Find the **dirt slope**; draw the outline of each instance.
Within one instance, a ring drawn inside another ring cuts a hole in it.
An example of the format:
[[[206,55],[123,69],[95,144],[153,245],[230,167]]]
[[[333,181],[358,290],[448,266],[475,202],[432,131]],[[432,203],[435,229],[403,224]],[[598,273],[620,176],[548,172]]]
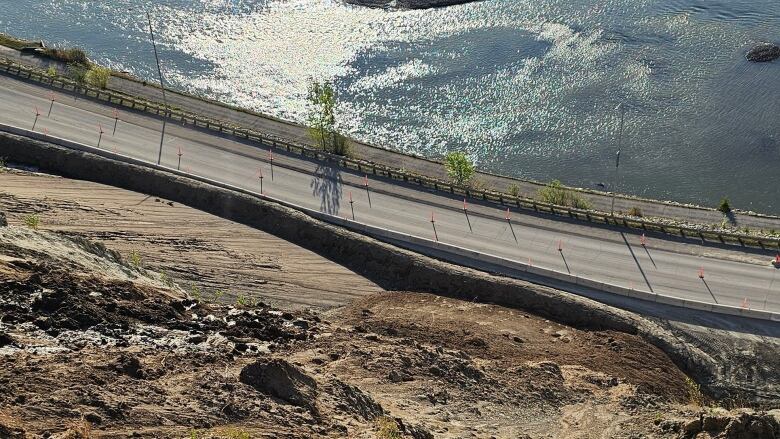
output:
[[[345,304],[356,297],[381,291],[375,284],[318,255],[263,232],[187,207],[144,195],[94,183],[20,171],[0,172],[0,211],[7,211],[9,224],[20,225],[28,214],[39,214],[42,229],[59,231],[104,243],[126,257],[133,251],[139,252],[143,266],[158,272],[164,271],[191,293],[196,286],[202,296],[212,296],[219,291],[227,303],[242,295],[255,295],[262,291],[262,300],[286,308],[326,308]]]

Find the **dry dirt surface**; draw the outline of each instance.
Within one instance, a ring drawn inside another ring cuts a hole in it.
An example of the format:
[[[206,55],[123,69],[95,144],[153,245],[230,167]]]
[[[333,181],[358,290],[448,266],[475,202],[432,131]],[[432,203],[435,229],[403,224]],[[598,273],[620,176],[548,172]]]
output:
[[[775,412],[716,408],[662,351],[635,335],[606,331],[585,331],[559,324],[524,311],[410,292],[388,292],[334,262],[265,233],[176,204],[103,185],[14,170],[0,172],[0,438],[248,438],[252,437],[461,438],[779,438],[780,429]],[[669,323],[668,330],[708,352],[749,395],[763,391],[765,400],[775,401],[776,349],[763,337],[734,336]]]
[[[259,298],[265,302],[290,309],[325,308],[344,305],[354,298],[381,291],[375,284],[341,266],[314,253],[263,232],[172,202],[100,184],[23,171],[8,170],[0,173],[0,211],[6,211],[10,225],[21,225],[30,214],[38,215],[41,229],[57,231],[103,243],[127,257],[133,252],[137,252],[143,267],[158,272],[164,272],[192,294],[205,298],[218,298],[223,302],[233,302],[242,296]]]
[[[61,234],[18,227],[0,228],[0,438],[181,438],[320,437],[393,438],[405,437],[618,438],[774,438],[780,436],[780,426],[773,414],[702,409],[686,403],[701,398],[665,355],[636,336],[619,333],[579,331],[520,311],[417,293],[395,292],[366,296],[345,307],[325,312],[285,311],[257,302],[228,305],[196,301],[164,275],[137,267],[103,245]]]

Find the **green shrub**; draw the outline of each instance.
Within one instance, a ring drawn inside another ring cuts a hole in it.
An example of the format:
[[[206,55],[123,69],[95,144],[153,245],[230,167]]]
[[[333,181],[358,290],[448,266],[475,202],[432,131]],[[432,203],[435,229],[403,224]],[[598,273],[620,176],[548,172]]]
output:
[[[730,214],[732,210],[729,199],[727,197],[723,197],[725,198],[722,198],[717,208],[717,210],[724,214],[725,215]]]
[[[545,187],[539,189],[538,196],[541,200],[547,203],[562,206],[566,206],[581,209],[591,209],[591,205],[588,201],[578,194],[564,187],[559,180],[554,180]]]
[[[47,74],[49,77],[53,77],[57,76],[57,68],[52,65],[50,65],[47,70]]]
[[[142,258],[139,252],[135,250],[134,250],[132,251],[131,251],[128,257],[129,262],[134,268],[139,269],[141,268],[142,260]]]
[[[508,189],[508,193],[514,197],[518,197],[520,193],[520,187],[516,183],[512,183],[509,187]]]
[[[74,81],[80,84],[86,83],[87,74],[90,70],[88,66],[84,64],[74,63],[69,63],[67,66],[67,76]]]
[[[694,406],[699,407],[703,406],[705,398],[701,390],[700,385],[690,378],[686,376],[686,387],[688,394],[689,403]]]
[[[377,439],[401,439],[401,433],[399,429],[398,425],[395,420],[387,416],[383,416],[376,419],[377,431]]]
[[[23,218],[23,221],[26,226],[34,230],[38,229],[40,225],[40,218],[38,214],[29,214]]]
[[[445,167],[450,180],[455,184],[461,186],[467,185],[474,175],[475,171],[475,167],[468,157],[463,152],[455,151],[447,154],[444,161]]]
[[[98,66],[92,66],[86,73],[84,77],[84,82],[93,87],[104,89],[107,87],[108,81],[111,75],[111,70],[107,68]]]

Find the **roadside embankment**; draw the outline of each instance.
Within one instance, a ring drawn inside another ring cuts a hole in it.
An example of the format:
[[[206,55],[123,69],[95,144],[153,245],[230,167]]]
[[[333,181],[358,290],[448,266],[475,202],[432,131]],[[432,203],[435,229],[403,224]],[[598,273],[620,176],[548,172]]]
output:
[[[713,394],[724,397],[738,391],[719,375],[719,366],[696,346],[681,341],[652,321],[574,295],[520,281],[488,274],[442,262],[388,245],[375,240],[316,220],[298,211],[242,193],[227,190],[171,174],[45,143],[23,137],[3,133],[0,137],[0,154],[12,162],[31,165],[69,177],[103,183],[175,201],[267,232],[320,254],[349,268],[373,281],[385,289],[427,292],[450,297],[498,304],[526,310],[576,328],[589,330],[610,330],[639,335],[665,352],[682,369],[692,376]]]

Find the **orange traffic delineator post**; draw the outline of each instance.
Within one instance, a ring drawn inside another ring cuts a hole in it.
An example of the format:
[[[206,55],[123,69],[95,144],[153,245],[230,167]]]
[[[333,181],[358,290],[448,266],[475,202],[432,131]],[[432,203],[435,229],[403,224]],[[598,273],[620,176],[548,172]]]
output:
[[[370,208],[372,207],[369,188],[368,178],[367,174],[365,175],[364,176],[364,184],[366,192],[369,205],[369,209]]]
[[[741,307],[741,308],[745,309],[749,309],[749,303],[747,298],[745,297],[742,302]]]
[[[516,243],[518,242],[517,237],[513,229],[513,228],[511,220],[510,210],[511,209],[507,208],[505,214],[505,219],[507,222],[514,239]]]
[[[269,157],[271,174],[272,182],[274,179],[274,173],[273,160],[274,162],[273,152],[271,148],[269,148]]]
[[[704,279],[704,272],[703,267],[700,267],[698,272],[698,276],[700,279]]]
[[[178,158],[177,170],[180,170],[181,166],[181,159],[183,154],[181,146],[178,146],[178,150],[177,154]]]
[[[115,120],[115,124],[114,124],[112,136],[115,135],[119,118],[118,111],[115,109],[113,109],[113,115]]]
[[[469,228],[471,233],[472,232],[473,234],[472,224],[471,226],[470,221],[468,213],[468,207],[466,198],[464,198],[463,203],[463,209]]]
[[[99,137],[97,145],[98,148],[100,148],[101,140],[102,140],[102,136],[104,133],[103,129],[102,128],[102,124],[99,123]]]
[[[647,240],[645,234],[643,233],[640,238],[640,244],[644,247],[646,246],[647,242]]]
[[[47,118],[51,116],[52,111],[55,100],[55,96],[53,92],[50,92],[49,94],[49,98],[51,102],[49,111],[47,117]]]
[[[34,131],[37,124],[38,119],[40,115],[40,113],[37,106],[35,106],[35,117],[34,122],[32,127],[32,131]]]
[[[560,252],[564,251],[563,250],[562,240],[560,240],[559,239],[558,244],[557,250]]]
[[[264,192],[263,191],[263,176],[262,169],[259,169],[258,172],[258,176],[260,183],[260,190],[261,196]]]
[[[435,218],[433,210],[431,213],[431,217],[430,222],[431,222],[434,234],[435,241],[437,242],[439,241],[438,238],[437,232],[435,226]]]
[[[349,191],[349,202],[351,209],[352,216],[352,220],[355,221],[354,202],[352,197],[352,193],[353,192]]]

